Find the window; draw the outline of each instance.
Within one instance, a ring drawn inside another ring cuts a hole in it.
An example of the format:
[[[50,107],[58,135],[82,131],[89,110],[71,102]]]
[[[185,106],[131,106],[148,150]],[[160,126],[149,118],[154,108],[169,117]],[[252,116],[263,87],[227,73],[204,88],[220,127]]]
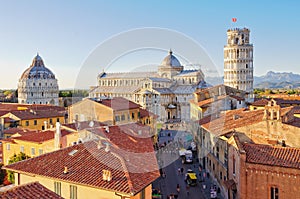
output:
[[[37,120],[34,120],[34,125],[37,125]]]
[[[120,121],[120,116],[115,116],[115,121]]]
[[[50,117],[49,122],[51,125],[53,121],[52,122],[52,118],[51,119]]]
[[[272,196],[269,198],[274,199],[279,199],[279,192],[278,187],[271,187],[271,191],[270,189],[271,193],[270,195]]]
[[[10,150],[10,144],[6,144],[6,149],[9,150]]]
[[[140,193],[140,199],[145,199],[145,189],[143,189]]]
[[[29,126],[29,121],[25,121],[25,125],[28,126]]]
[[[42,155],[43,153],[43,149],[39,149],[39,155]]]
[[[125,119],[125,115],[121,115],[121,120],[124,121]]]
[[[35,155],[35,148],[31,148],[31,155]]]
[[[70,199],[77,199],[77,187],[73,185],[70,185]]]
[[[234,176],[236,171],[235,170],[235,163],[236,165],[235,161],[235,157],[233,155],[233,172]]]
[[[220,180],[222,180],[223,175],[221,171],[220,174]]]
[[[136,118],[135,117],[133,112],[132,115],[132,119]]]
[[[54,192],[60,196],[61,196],[61,183],[59,182],[54,182]]]
[[[24,153],[24,146],[20,146],[20,152]]]
[[[60,119],[58,117],[56,121],[59,122],[60,122]]]

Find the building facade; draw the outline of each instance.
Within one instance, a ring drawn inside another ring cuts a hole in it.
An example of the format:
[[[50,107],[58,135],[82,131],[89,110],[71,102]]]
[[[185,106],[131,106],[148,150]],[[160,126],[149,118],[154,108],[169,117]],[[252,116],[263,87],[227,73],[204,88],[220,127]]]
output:
[[[193,98],[193,94],[198,87],[201,86],[204,79],[204,75],[201,70],[185,70],[177,58],[173,54],[171,50],[168,56],[166,56],[156,72],[139,72],[117,73],[110,73],[102,72],[98,77],[98,86],[93,88],[90,92],[89,97],[94,98],[102,98],[123,97],[134,102],[139,104],[144,108],[159,116],[159,120],[163,121],[174,120],[190,121],[190,108],[189,101]]]
[[[236,28],[227,30],[227,43],[224,47],[224,84],[231,87],[242,90],[250,92],[253,90],[253,44],[250,43],[250,30],[246,28],[241,29],[239,28]]]
[[[58,99],[59,91],[57,80],[54,75],[52,71],[45,67],[44,63],[41,57],[37,54],[29,68],[24,71],[18,83],[18,103],[24,104],[49,104],[58,105],[59,103]]]

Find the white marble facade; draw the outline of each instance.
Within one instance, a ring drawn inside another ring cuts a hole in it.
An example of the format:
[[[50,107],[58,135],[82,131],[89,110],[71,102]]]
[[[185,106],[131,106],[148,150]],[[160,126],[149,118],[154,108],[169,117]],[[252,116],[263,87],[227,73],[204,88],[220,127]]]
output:
[[[193,94],[199,87],[204,85],[204,75],[201,70],[184,70],[184,68],[173,54],[171,50],[163,60],[160,66],[158,66],[158,71],[152,72],[139,72],[117,73],[110,73],[102,72],[98,77],[98,86],[94,87],[89,93],[89,97],[94,98],[102,98],[123,97],[139,104],[144,108],[154,113],[160,117],[157,119],[164,122],[172,120],[190,121],[190,108],[189,101],[193,98]]]
[[[18,103],[27,104],[47,104],[58,105],[59,103],[58,99],[59,91],[57,79],[56,79],[54,74],[47,68],[45,66],[43,61],[41,57],[37,54],[33,60],[31,65],[23,73],[18,83]]]

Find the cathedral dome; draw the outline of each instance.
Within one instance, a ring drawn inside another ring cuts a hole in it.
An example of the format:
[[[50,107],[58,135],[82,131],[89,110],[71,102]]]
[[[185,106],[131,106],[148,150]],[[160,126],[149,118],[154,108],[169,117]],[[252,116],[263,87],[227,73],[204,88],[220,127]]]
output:
[[[180,67],[181,65],[177,58],[173,55],[172,56],[172,52],[170,49],[169,54],[169,55],[165,57],[161,64],[161,65],[166,66],[176,67]]]
[[[41,57],[40,57],[38,53],[34,59],[33,59],[32,63],[29,68],[26,69],[23,73],[21,77],[21,79],[27,78],[32,79],[32,78],[39,79],[55,79],[55,75],[52,72],[52,71],[45,67],[44,63]]]

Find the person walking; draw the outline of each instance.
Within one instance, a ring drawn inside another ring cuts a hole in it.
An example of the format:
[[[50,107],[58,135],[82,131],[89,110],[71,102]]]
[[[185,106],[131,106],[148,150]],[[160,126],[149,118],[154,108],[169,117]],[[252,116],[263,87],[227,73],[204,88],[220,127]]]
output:
[[[180,186],[181,185],[177,184],[177,188],[176,189],[178,194],[180,191]]]
[[[187,183],[186,187],[186,191],[187,195],[189,195],[189,191],[190,187]]]

